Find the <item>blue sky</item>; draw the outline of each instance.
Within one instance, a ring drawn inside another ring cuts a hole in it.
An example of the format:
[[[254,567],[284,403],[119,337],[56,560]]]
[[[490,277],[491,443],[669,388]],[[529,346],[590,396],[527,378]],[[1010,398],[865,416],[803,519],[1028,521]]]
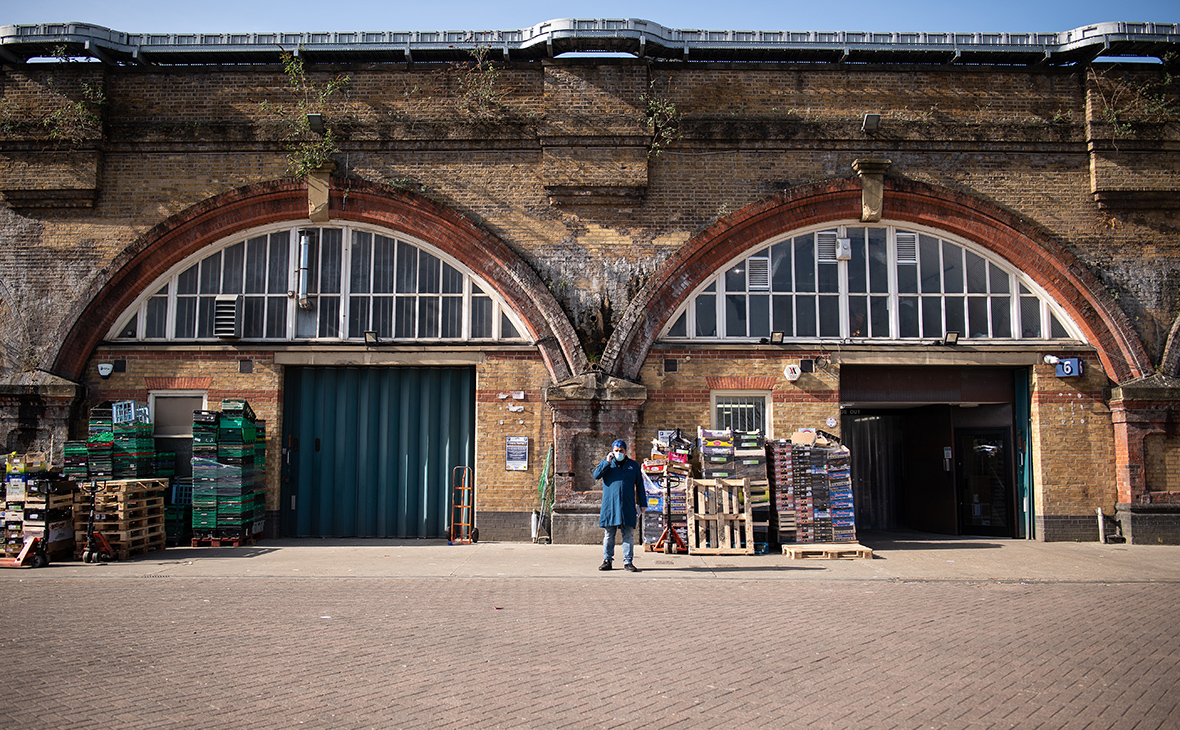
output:
[[[379,30],[490,30],[523,28],[552,18],[643,18],[674,28],[777,30],[970,31],[1045,32],[1067,30],[1095,22],[1112,21],[1180,22],[1180,3],[1175,0],[1124,0],[1115,3],[1092,0],[990,0],[986,2],[881,0],[745,2],[741,0],[660,0],[621,2],[609,0],[491,2],[487,0],[381,1],[284,0],[280,2],[243,0],[198,0],[194,3],[157,0],[0,0],[0,25],[74,21],[92,23],[127,32],[213,32]]]

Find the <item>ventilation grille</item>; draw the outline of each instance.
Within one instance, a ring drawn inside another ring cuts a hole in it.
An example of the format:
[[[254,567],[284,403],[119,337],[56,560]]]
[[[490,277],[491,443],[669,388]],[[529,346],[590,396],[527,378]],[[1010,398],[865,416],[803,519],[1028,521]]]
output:
[[[823,262],[833,262],[837,261],[837,231],[820,231],[816,235],[817,247],[818,261]]]
[[[897,261],[900,263],[917,263],[917,233],[898,232],[896,235],[897,251]]]
[[[752,291],[768,291],[770,288],[770,259],[762,257],[752,257],[748,259],[748,289]]]
[[[242,297],[235,296],[219,296],[215,298],[214,307],[214,317],[213,330],[216,337],[226,339],[235,339],[240,337],[240,309],[239,302]]]

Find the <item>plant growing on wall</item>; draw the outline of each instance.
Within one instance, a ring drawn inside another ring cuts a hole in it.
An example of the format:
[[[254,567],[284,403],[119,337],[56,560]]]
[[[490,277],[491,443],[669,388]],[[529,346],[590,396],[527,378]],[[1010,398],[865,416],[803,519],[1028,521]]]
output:
[[[280,104],[264,101],[260,105],[263,111],[278,115],[284,131],[283,141],[288,153],[288,174],[294,177],[304,177],[318,169],[339,150],[335,128],[328,113],[332,100],[348,86],[351,77],[340,73],[321,86],[308,79],[303,60],[294,54],[284,51],[281,58],[292,100],[289,104]],[[313,115],[318,115],[323,125],[322,132],[312,128]]]
[[[681,138],[682,134],[681,127],[682,115],[674,103],[661,94],[653,81],[646,92],[640,97],[644,107],[643,120],[652,132],[652,138],[649,144],[649,157],[658,156],[670,144]]]
[[[490,48],[486,46],[477,46],[469,52],[471,60],[461,62],[452,62],[447,69],[456,76],[458,88],[460,109],[468,117],[478,121],[496,118],[503,113],[503,93],[498,87],[499,71],[488,59]]]
[[[1158,78],[1137,82],[1116,76],[1106,71],[1096,71],[1094,77],[1096,90],[1100,98],[1101,108],[1097,110],[1099,118],[1109,124],[1115,138],[1127,137],[1134,133],[1137,126],[1142,125],[1162,124],[1180,118],[1180,103],[1178,99],[1177,79],[1168,69],[1174,65],[1174,53],[1164,60],[1164,71]]]

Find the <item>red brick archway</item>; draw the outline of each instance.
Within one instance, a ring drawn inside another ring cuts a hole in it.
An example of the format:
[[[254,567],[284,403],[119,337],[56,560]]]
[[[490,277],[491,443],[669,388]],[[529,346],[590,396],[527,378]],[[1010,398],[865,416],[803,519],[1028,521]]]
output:
[[[1019,268],[1040,285],[1067,311],[1096,350],[1108,376],[1119,384],[1152,373],[1150,360],[1126,315],[1113,302],[1097,279],[1049,234],[993,204],[956,192],[909,180],[885,178],[884,218],[918,224],[952,233],[983,246]],[[860,219],[862,207],[860,180],[838,179],[793,188],[772,199],[747,207],[721,220],[691,240],[659,269],[642,292],[631,302],[601,358],[604,371],[634,381],[652,345],[670,317],[694,289],[729,260],[791,230],[838,220]]]
[[[553,380],[562,380],[586,368],[585,356],[563,311],[534,270],[505,244],[458,213],[415,194],[364,181],[332,179],[330,218],[383,226],[427,242],[467,265],[505,299],[526,324],[527,336],[536,342]],[[209,244],[254,227],[279,222],[308,220],[307,186],[300,180],[278,180],[246,186],[209,199],[163,221],[135,241],[98,276],[102,284],[90,301],[71,314],[53,369],[63,377],[79,379],[92,352],[115,321],[151,283],[177,263]]]

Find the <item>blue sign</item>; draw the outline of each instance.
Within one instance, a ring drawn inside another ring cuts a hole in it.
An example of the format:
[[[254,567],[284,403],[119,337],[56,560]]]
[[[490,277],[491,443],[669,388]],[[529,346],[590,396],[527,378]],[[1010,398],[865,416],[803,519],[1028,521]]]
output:
[[[1056,366],[1055,375],[1058,377],[1074,377],[1083,375],[1083,365],[1079,358],[1064,358],[1059,360]]]

